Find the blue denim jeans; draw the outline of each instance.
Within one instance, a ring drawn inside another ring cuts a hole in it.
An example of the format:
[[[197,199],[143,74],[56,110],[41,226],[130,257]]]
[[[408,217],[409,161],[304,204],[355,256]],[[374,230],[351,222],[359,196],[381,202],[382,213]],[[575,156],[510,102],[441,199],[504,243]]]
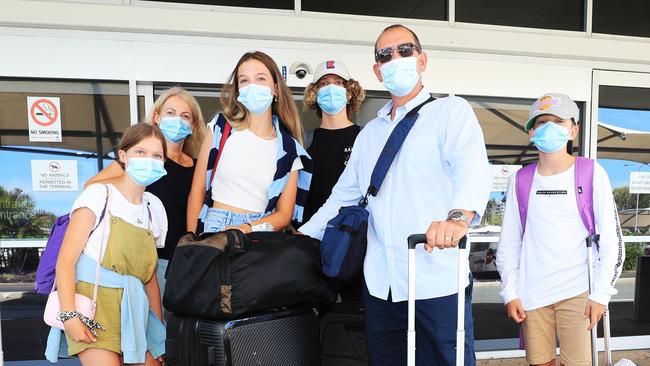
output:
[[[447,296],[420,300],[416,300],[416,366],[455,366],[456,353],[457,307],[457,294]],[[364,298],[366,329],[368,345],[369,366],[401,366],[407,364],[407,301],[393,302],[377,298],[369,294],[366,286],[364,286]],[[465,365],[474,366],[476,363],[474,351],[473,326],[471,307],[472,283],[470,276],[470,284],[466,289],[465,312]]]
[[[217,232],[222,231],[229,226],[237,226],[248,222],[257,220],[265,216],[265,213],[251,213],[249,214],[239,213],[217,208],[209,208],[208,211],[204,226],[204,232]]]

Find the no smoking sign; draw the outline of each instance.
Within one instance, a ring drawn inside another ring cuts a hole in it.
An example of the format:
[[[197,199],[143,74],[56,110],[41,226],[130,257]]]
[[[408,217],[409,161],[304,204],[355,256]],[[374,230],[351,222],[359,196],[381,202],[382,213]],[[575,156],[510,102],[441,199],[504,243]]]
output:
[[[62,142],[61,129],[61,124],[60,101],[59,97],[27,97],[29,133],[29,140],[33,142]]]

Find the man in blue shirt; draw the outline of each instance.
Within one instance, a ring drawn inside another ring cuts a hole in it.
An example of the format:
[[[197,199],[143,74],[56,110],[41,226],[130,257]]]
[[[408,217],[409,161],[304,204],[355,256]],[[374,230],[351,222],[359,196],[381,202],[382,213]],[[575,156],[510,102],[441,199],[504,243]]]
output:
[[[427,242],[424,248],[418,246],[416,257],[416,297],[417,365],[455,365],[455,349],[457,302],[458,251],[455,247],[471,225],[479,223],[489,195],[489,168],[482,131],[469,103],[459,97],[448,97],[429,102],[420,109],[418,120],[412,128],[389,170],[377,196],[369,198],[368,248],[364,264],[365,289],[364,300],[370,365],[406,365],[407,351],[407,235],[426,231]],[[410,110],[427,100],[431,94],[423,87],[421,76],[427,66],[427,58],[416,35],[403,25],[394,25],[385,29],[376,40],[374,72],[391,94],[391,101],[379,110],[377,117],[367,124],[356,139],[349,162],[325,204],[299,231],[321,240],[328,221],[336,215],[340,207],[356,204],[365,192],[374,166],[392,130]],[[466,364],[475,365],[471,309],[471,278],[468,270],[466,310]]]

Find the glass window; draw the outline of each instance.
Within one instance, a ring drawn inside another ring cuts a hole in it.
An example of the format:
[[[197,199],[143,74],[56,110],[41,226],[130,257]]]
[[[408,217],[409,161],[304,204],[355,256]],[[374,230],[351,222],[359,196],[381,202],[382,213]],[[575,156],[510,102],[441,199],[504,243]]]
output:
[[[211,5],[229,6],[242,7],[260,8],[277,9],[288,9],[290,10],[294,8],[294,0],[142,0],[145,1],[155,2],[174,3],[192,4]]]
[[[337,0],[329,1],[307,0],[302,0],[302,9],[306,11],[324,12],[346,14],[364,15],[405,18],[436,20],[448,20],[448,5],[446,0],[430,0],[426,1],[410,0],[397,2],[384,0],[374,1],[355,1]]]
[[[605,0],[594,0],[593,5],[593,32],[599,33],[647,37],[650,37],[650,22],[648,22],[648,16],[650,13],[650,2],[643,0],[630,0],[622,2],[618,2]]]
[[[615,285],[619,293],[613,296],[609,306],[611,314],[611,336],[633,336],[649,334],[647,311],[641,311],[650,307],[650,297],[642,295],[650,292],[648,277],[643,277],[643,273],[650,273],[647,269],[643,270],[638,264],[650,268],[650,261],[637,262],[637,258],[650,248],[648,241],[635,242],[635,235],[650,235],[650,191],[643,189],[638,193],[631,189],[631,180],[639,175],[650,176],[650,88],[607,86],[599,86],[597,151],[598,161],[606,171],[611,181],[614,198],[617,206],[625,247],[626,256],[621,276]]]
[[[538,2],[513,0],[487,1],[478,0],[456,0],[456,21],[462,22],[547,29],[578,31],[585,31],[585,0],[570,0]]]

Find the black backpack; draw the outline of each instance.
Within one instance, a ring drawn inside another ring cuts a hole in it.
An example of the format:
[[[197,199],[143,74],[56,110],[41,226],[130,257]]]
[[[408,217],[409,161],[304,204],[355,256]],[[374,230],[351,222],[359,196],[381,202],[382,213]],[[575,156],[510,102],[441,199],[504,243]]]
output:
[[[322,274],[318,241],[307,236],[297,236],[276,232],[256,232],[246,235],[237,230],[228,230],[220,233],[207,233],[197,236],[193,233],[187,233],[181,238],[168,267],[163,303],[166,309],[177,314],[209,319],[230,318],[249,312],[301,304],[317,305],[331,303],[333,299]]]

